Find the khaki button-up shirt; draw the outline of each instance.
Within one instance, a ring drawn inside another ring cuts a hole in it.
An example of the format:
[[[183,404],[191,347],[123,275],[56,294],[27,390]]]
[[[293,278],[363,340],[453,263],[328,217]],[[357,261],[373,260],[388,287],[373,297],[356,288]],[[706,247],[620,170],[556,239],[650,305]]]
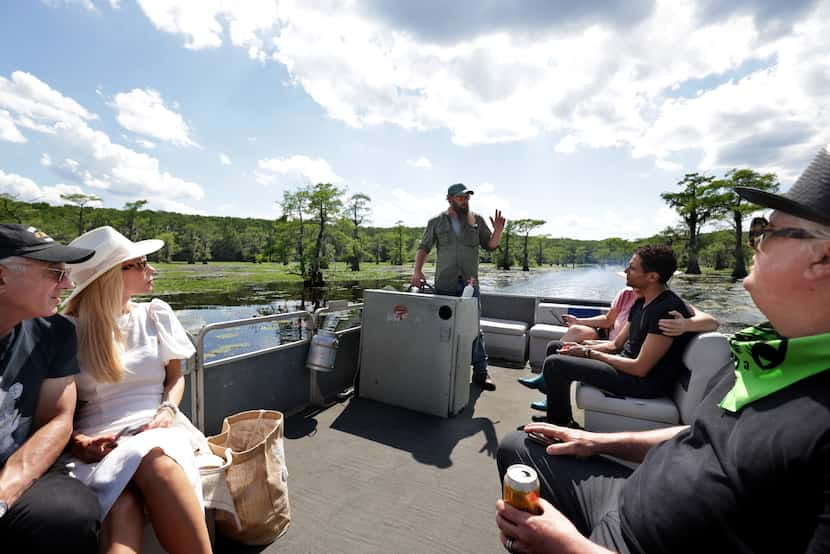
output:
[[[457,236],[453,229],[451,219],[447,212],[443,212],[437,216],[429,220],[419,247],[428,253],[435,244],[438,249],[437,254],[435,286],[438,293],[450,295],[458,294],[458,281],[465,283],[472,277],[478,281],[479,247],[490,250],[491,231],[482,217],[474,213],[475,225],[470,225],[466,218],[460,219],[460,231]]]

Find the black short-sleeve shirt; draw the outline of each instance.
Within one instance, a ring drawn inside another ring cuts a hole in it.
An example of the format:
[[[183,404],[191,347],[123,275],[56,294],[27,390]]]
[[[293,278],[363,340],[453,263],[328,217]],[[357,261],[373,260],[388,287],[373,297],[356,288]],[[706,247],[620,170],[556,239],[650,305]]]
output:
[[[670,312],[675,310],[687,318],[693,315],[687,304],[673,291],[666,289],[646,306],[643,298],[637,299],[629,313],[629,336],[621,354],[629,358],[634,358],[638,356],[648,334],[663,334],[659,327],[659,320],[671,318]],[[645,379],[654,380],[657,385],[668,393],[679,378],[680,374],[687,371],[682,360],[683,353],[693,333],[686,333],[678,337],[674,337],[670,348],[649,373]]]
[[[74,325],[61,315],[25,320],[16,326],[0,344],[0,468],[8,457],[27,440],[33,431],[33,417],[35,413],[42,383],[45,379],[65,377],[79,372],[77,360],[77,343]]]
[[[623,532],[633,552],[830,552],[830,370],[811,376],[767,397],[757,400],[735,414],[717,406],[734,383],[734,371],[724,370],[712,380],[716,383],[700,404],[690,428],[651,450],[645,460],[627,481],[623,489],[620,509]]]

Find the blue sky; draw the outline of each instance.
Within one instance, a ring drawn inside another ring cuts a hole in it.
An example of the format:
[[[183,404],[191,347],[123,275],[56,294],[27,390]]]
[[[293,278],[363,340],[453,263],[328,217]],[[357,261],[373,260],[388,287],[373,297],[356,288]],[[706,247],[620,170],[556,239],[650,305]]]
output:
[[[819,148],[830,141],[830,114],[826,100],[830,82],[830,2],[719,2],[647,1],[577,3],[553,0],[520,2],[331,0],[306,1],[136,0],[13,0],[0,5],[0,190],[22,199],[61,203],[60,193],[81,192],[98,195],[108,208],[145,198],[151,208],[202,214],[277,218],[283,191],[323,180],[372,197],[372,225],[391,226],[398,220],[417,226],[444,207],[446,186],[460,181],[477,191],[472,206],[487,216],[500,207],[508,218],[532,217],[548,221],[539,232],[576,238],[643,237],[677,222],[660,198],[688,171],[720,175],[734,166],[777,172],[785,190]]]

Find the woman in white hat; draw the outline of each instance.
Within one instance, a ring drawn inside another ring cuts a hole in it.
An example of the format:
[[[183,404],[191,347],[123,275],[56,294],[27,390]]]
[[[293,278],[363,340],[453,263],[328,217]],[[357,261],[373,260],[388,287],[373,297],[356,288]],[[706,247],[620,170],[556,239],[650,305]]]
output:
[[[100,550],[108,552],[140,552],[145,508],[161,543],[168,552],[210,552],[209,537],[204,518],[202,492],[193,449],[205,446],[203,437],[177,409],[185,387],[179,363],[193,354],[194,348],[169,305],[157,299],[147,303],[134,303],[130,297],[151,292],[155,270],[145,259],[164,245],[162,240],[131,241],[110,227],[99,227],[77,238],[71,245],[95,248],[94,257],[73,267],[72,277],[78,284],[66,302],[64,313],[76,321],[78,334],[78,355],[81,371],[77,379],[79,401],[75,419],[75,432],[70,443],[72,458],[66,462],[71,474],[89,485],[98,495],[104,517]]]

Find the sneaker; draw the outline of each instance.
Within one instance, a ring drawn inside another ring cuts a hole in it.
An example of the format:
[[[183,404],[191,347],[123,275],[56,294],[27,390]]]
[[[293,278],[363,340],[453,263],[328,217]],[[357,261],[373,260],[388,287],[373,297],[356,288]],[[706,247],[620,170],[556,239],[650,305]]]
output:
[[[532,417],[531,418],[533,422],[548,422],[547,417],[546,415],[532,415]]]
[[[481,376],[479,375],[474,375],[472,380],[473,384],[477,385],[483,390],[492,391],[496,391],[496,385],[486,374]]]

